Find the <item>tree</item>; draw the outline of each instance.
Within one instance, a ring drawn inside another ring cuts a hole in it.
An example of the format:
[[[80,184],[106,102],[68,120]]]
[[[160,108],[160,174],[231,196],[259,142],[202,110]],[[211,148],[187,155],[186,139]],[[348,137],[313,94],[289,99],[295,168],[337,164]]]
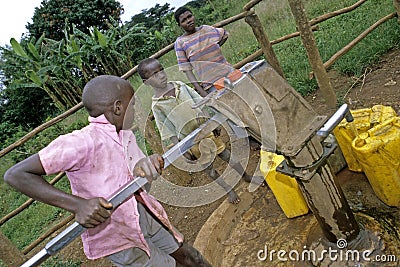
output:
[[[157,4],[153,7],[149,9],[145,9],[140,13],[136,15],[134,15],[131,19],[131,21],[126,23],[128,27],[135,25],[140,24],[148,28],[148,31],[151,32],[155,30],[160,31],[162,30],[163,26],[162,19],[168,15],[172,15],[173,11],[173,8],[170,8],[170,5],[171,4],[167,3],[162,6],[159,4]]]
[[[44,33],[46,37],[55,40],[61,40],[64,36],[64,32],[65,22],[68,22],[69,29],[72,29],[72,25],[83,32],[88,33],[90,28],[94,26],[100,30],[106,30],[110,27],[108,22],[110,17],[116,21],[120,21],[120,16],[123,11],[122,5],[118,1],[112,0],[43,0],[40,7],[35,9],[32,19],[32,23],[28,23],[26,27],[31,37],[39,38]]]
[[[191,9],[200,9],[202,7],[206,5],[207,1],[208,0],[198,0],[194,1],[187,2],[185,6],[189,7]]]
[[[19,46],[14,51],[11,47],[5,48],[1,47],[0,67],[1,71],[0,108],[0,130],[2,130],[0,136],[0,141],[4,141],[2,138],[9,135],[3,129],[7,129],[11,132],[15,131],[14,127],[21,126],[26,129],[39,125],[48,117],[52,117],[57,111],[55,104],[47,93],[38,86],[29,80],[27,76],[29,70],[31,66],[37,64],[34,60],[35,51],[33,47],[24,50]],[[27,47],[29,46],[24,43]]]

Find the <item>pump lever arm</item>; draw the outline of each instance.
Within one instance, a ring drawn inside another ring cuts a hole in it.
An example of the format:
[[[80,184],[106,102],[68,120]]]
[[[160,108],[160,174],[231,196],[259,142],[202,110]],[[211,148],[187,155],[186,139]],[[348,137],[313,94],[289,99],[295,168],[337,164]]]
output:
[[[352,122],[354,119],[347,104],[343,104],[332,116],[324,125],[323,127],[318,130],[316,134],[321,137],[326,138],[333,130],[343,119],[344,118],[346,118],[347,122]]]

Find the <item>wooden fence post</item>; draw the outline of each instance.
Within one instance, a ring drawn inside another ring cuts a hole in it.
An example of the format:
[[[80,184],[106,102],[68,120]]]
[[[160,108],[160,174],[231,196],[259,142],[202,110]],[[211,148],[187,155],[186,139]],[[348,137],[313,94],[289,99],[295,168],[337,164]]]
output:
[[[320,89],[326,101],[328,108],[332,110],[336,108],[337,98],[335,93],[332,87],[328,76],[325,69],[313,34],[305,12],[304,6],[301,0],[288,0],[291,10],[295,18],[297,27],[299,31],[311,65],[318,83]]]
[[[285,78],[284,74],[277,58],[274,52],[271,44],[258,16],[254,13],[247,16],[246,15],[245,22],[250,25],[256,38],[261,46],[264,55],[268,62],[277,72],[281,77]]]
[[[393,0],[393,3],[397,13],[398,20],[400,23],[400,0]]]

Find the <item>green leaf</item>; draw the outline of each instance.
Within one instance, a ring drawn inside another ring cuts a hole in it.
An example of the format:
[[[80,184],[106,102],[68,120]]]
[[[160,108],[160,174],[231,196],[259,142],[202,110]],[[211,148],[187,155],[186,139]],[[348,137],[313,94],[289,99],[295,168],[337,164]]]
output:
[[[29,42],[28,45],[28,49],[30,53],[31,53],[35,60],[40,60],[40,56],[36,48],[33,44]]]
[[[73,50],[71,51],[75,52],[78,52],[80,49],[79,45],[73,36],[72,35],[70,44]]]
[[[32,81],[37,85],[40,87],[42,86],[43,82],[40,77],[36,74],[36,72],[32,70],[29,70],[25,72],[26,77],[30,79]]]
[[[43,33],[37,41],[35,45],[37,46],[42,44],[42,43],[45,38],[45,33]]]
[[[17,83],[15,82],[11,84],[6,88],[11,89],[18,89],[31,88],[35,88],[39,86],[35,83]]]
[[[94,32],[96,35],[100,46],[103,48],[107,47],[108,41],[107,37],[101,33],[101,32],[96,29],[98,28],[94,28]]]
[[[15,53],[19,56],[23,57],[27,59],[29,59],[29,58],[25,51],[22,47],[18,42],[18,41],[15,40],[15,38],[12,38],[11,37],[10,42]]]

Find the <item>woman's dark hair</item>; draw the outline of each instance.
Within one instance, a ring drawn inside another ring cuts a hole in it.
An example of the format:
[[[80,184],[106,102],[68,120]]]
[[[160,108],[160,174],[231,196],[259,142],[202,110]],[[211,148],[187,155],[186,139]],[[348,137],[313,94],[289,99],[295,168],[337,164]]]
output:
[[[184,6],[183,6],[179,8],[175,11],[174,16],[175,19],[178,24],[179,24],[179,19],[180,15],[188,11],[192,13],[193,13],[188,7]]]

